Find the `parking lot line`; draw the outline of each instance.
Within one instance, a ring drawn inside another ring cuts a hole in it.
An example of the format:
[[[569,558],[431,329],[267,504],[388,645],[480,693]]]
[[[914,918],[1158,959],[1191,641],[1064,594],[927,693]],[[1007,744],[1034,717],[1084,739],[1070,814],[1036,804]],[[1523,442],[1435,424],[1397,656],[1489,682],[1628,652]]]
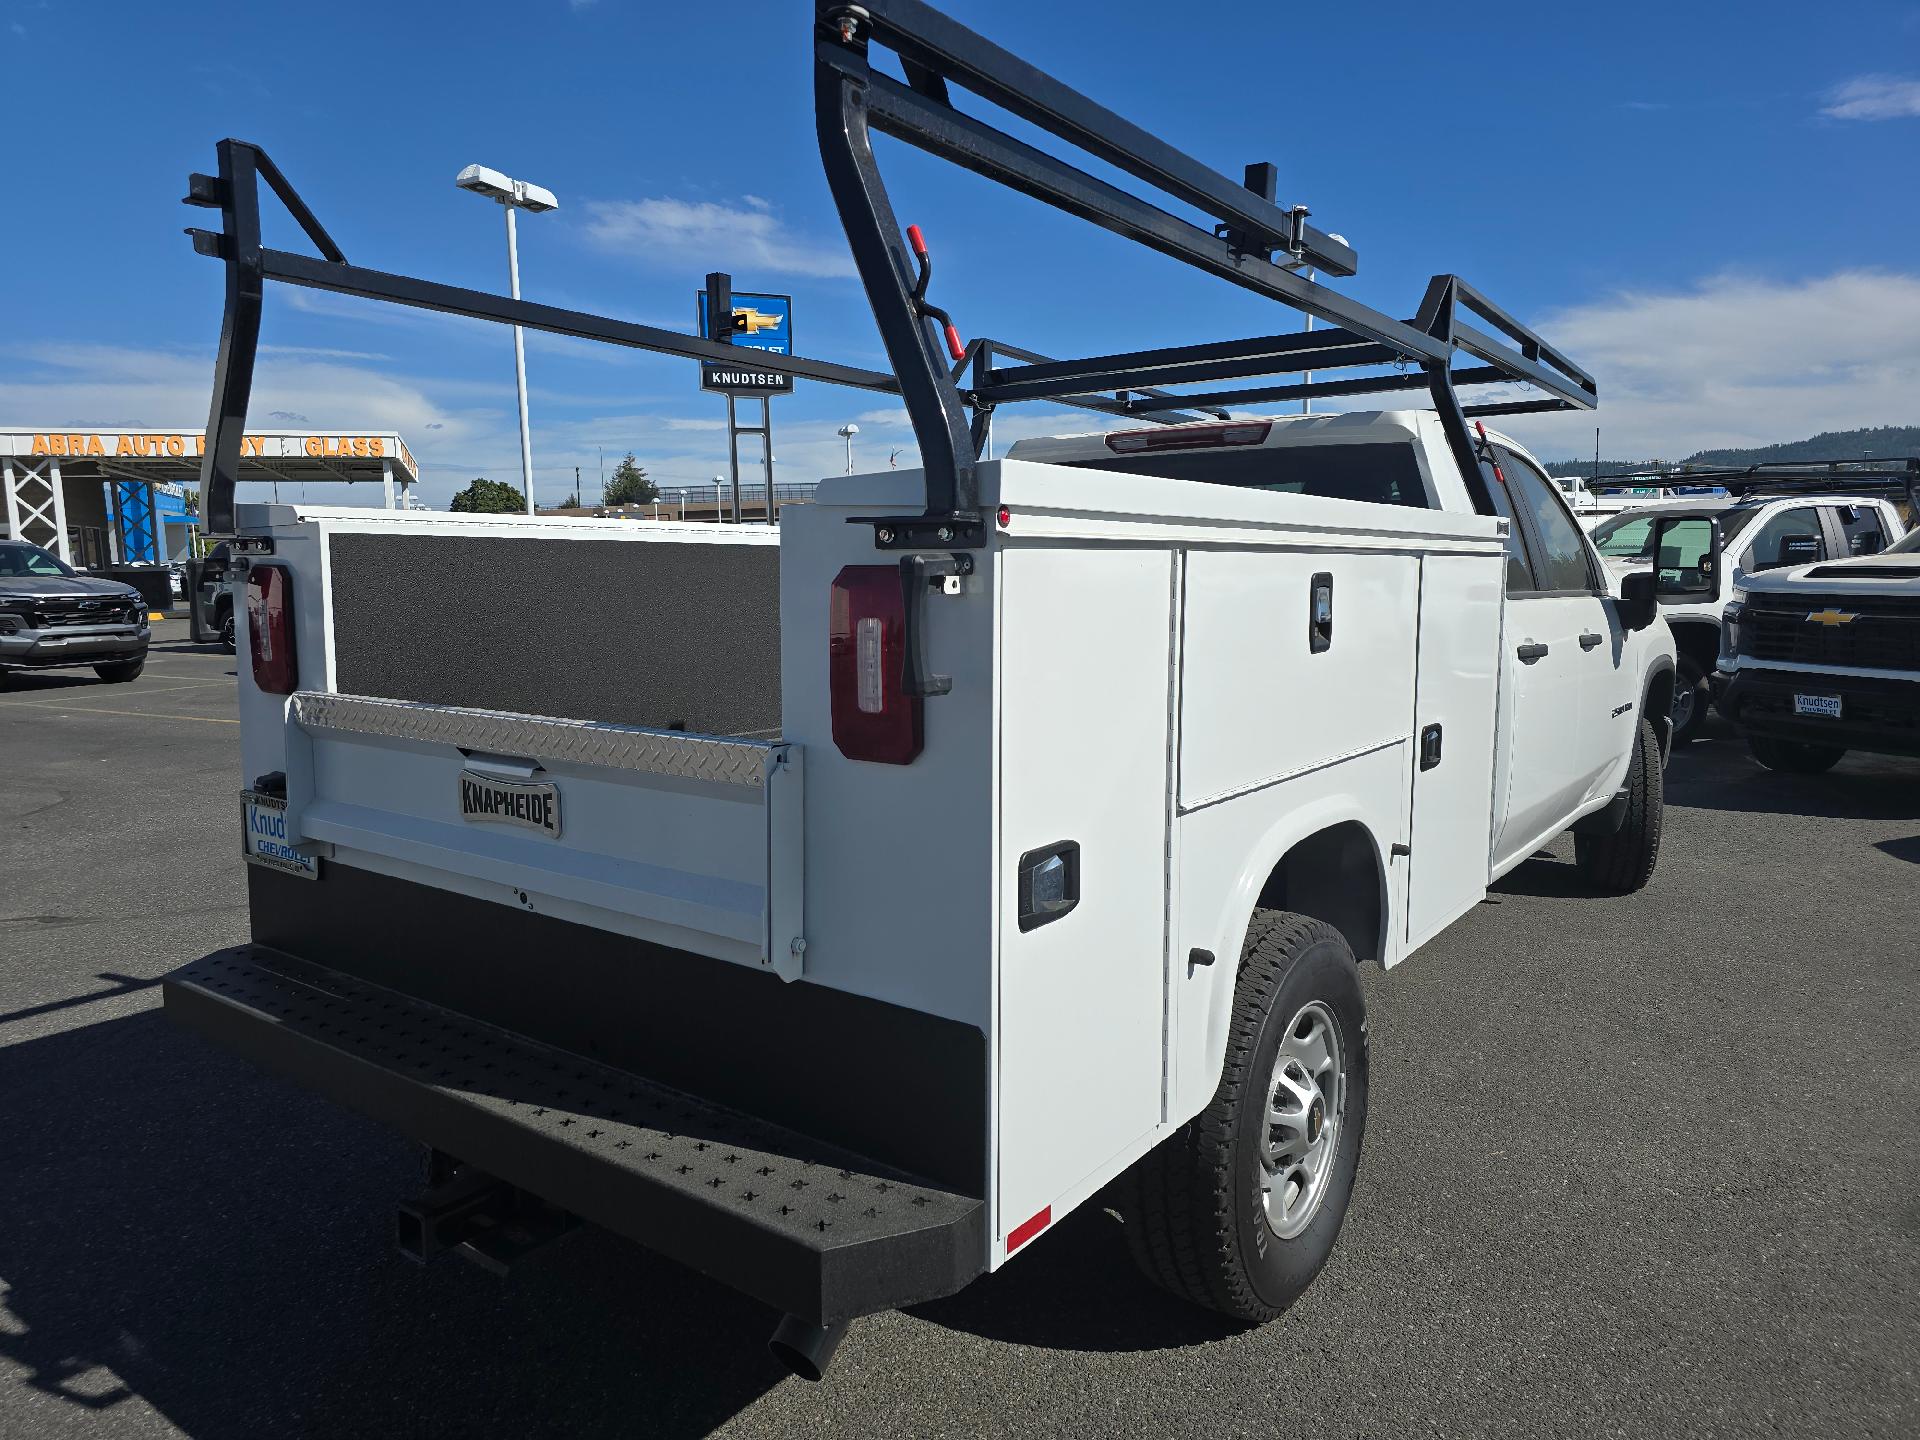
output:
[[[185,720],[219,724],[236,725],[240,723],[237,718],[191,716],[159,712],[137,711],[43,701],[39,702],[14,702],[0,710],[0,715],[11,709],[32,708],[45,708],[61,710],[67,713],[87,713],[108,715]]]

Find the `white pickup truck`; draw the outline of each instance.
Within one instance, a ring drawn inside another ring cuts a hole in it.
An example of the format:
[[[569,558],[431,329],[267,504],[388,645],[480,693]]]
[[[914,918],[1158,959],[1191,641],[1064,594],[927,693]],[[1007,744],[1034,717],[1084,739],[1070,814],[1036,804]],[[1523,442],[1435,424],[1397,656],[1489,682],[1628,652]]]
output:
[[[203,485],[211,525],[231,529],[246,605],[239,670],[252,943],[201,959],[166,980],[168,1013],[237,1051],[384,1121],[429,1147],[431,1188],[400,1211],[401,1248],[503,1262],[579,1216],[670,1254],[783,1310],[774,1352],[817,1379],[853,1317],[951,1292],[1006,1262],[1095,1194],[1112,1194],[1145,1270],[1177,1295],[1248,1320],[1279,1314],[1321,1268],[1345,1215],[1367,1114],[1368,1039],[1356,964],[1397,965],[1483,897],[1489,883],[1569,828],[1592,888],[1617,895],[1644,886],[1656,865],[1675,653],[1646,574],[1616,597],[1558,489],[1516,445],[1469,426],[1450,361],[1462,349],[1484,363],[1457,381],[1536,386],[1541,409],[1592,404],[1592,380],[1461,280],[1437,276],[1413,321],[1392,320],[1297,272],[1351,273],[1353,251],[1274,203],[1260,166],[1238,187],[912,0],[819,5],[815,66],[821,153],[894,369],[887,375],[783,356],[793,373],[903,394],[924,468],[826,480],[775,529],[238,507],[232,489],[264,279],[309,284],[706,359],[727,345],[351,266],[264,153],[231,140],[189,194],[223,216],[195,245],[228,265],[228,306]],[[871,123],[1325,319],[1323,330],[1064,362],[958,337],[927,299],[927,248],[895,227],[865,137]],[[952,108],[950,78],[1214,213],[1228,236],[1171,219]],[[1298,418],[1234,417],[1218,393],[1167,395],[1166,383],[1315,371],[1273,395],[1353,393],[1343,364],[1427,396],[1434,408]],[[975,442],[994,406],[1040,395],[1121,416],[1115,431],[1025,443],[987,462]],[[271,185],[323,252],[318,261],[258,245],[257,178]],[[536,572],[555,624],[499,626],[487,604]],[[911,87],[868,67],[871,45],[908,55]]]
[[[1812,775],[1830,769],[1850,750],[1920,757],[1920,529],[1880,553],[1750,575],[1735,589],[1725,613],[1724,640],[1713,684],[1720,705],[1767,769]]]
[[[1740,587],[1761,573],[1805,563],[1877,554],[1907,533],[1897,505],[1887,495],[1849,492],[1845,475],[1820,477],[1814,467],[1799,467],[1815,482],[1828,477],[1828,488],[1815,488],[1776,469],[1762,480],[1746,479],[1746,484],[1766,486],[1737,495],[1701,496],[1648,502],[1609,517],[1591,528],[1590,535],[1615,577],[1654,568],[1655,523],[1665,517],[1693,517],[1702,523],[1667,527],[1670,551],[1661,566],[1692,572],[1709,545],[1708,531],[1716,531],[1727,562],[1687,595],[1663,595],[1660,610],[1672,631],[1679,656],[1673,720],[1674,744],[1683,745],[1699,735],[1710,701],[1708,682],[1722,648],[1722,615]]]

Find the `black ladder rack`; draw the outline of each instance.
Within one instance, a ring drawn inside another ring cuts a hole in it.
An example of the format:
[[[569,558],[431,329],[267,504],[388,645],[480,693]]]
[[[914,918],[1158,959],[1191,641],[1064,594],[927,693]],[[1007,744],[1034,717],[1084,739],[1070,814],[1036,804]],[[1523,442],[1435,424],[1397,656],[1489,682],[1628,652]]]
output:
[[[918,0],[815,0],[815,122],[825,171],[894,373],[784,355],[779,368],[798,377],[903,396],[916,434],[925,476],[924,514],[873,519],[877,545],[967,548],[984,543],[976,470],[991,411],[1016,400],[1047,400],[1150,423],[1182,423],[1250,404],[1424,390],[1438,413],[1456,463],[1483,514],[1494,510],[1468,417],[1594,406],[1593,378],[1461,278],[1434,276],[1414,316],[1403,321],[1356,302],[1302,271],[1353,275],[1359,259],[1347,242],[1310,224],[1304,207],[1277,205],[1274,167],[1252,164],[1239,185]],[[976,340],[953,365],[889,201],[870,145],[876,129],[1169,256],[1326,322],[1329,328],[1057,361],[1000,341]],[[233,138],[218,143],[218,175],[192,175],[186,203],[220,211],[220,230],[189,229],[196,251],[225,264],[226,295],[201,477],[203,513],[209,533],[229,533],[267,279],[701,360],[731,360],[736,352],[725,342],[354,265],[262,148]],[[1211,231],[1035,148],[955,106],[951,90],[965,90],[1218,222]],[[270,249],[261,240],[260,184],[263,180],[308,237],[317,256]],[[1463,406],[1459,390],[1491,385],[1527,387],[1520,399],[1502,394]],[[906,84],[872,67],[875,46],[897,56]],[[1480,362],[1455,368],[1456,351]]]

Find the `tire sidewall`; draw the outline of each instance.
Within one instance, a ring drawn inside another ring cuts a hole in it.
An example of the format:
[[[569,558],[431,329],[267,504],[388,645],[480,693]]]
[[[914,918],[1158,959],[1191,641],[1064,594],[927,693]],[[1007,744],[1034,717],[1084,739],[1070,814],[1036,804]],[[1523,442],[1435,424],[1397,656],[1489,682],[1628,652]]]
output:
[[[1672,743],[1677,746],[1691,742],[1700,732],[1710,702],[1705,687],[1705,672],[1695,660],[1683,655],[1677,659],[1675,681],[1676,707],[1680,695],[1691,696],[1691,706],[1683,723],[1677,712],[1672,717]]]
[[[1324,937],[1300,952],[1283,977],[1263,1018],[1234,1121],[1234,1161],[1236,1169],[1232,1220],[1247,1278],[1261,1303],[1278,1309],[1289,1305],[1323,1267],[1338,1236],[1355,1181],[1366,1120],[1369,1084],[1365,1011],[1356,968],[1344,942]],[[1281,1240],[1268,1225],[1261,1198],[1259,1158],[1270,1077],[1286,1027],[1304,1005],[1317,999],[1334,1015],[1347,1071],[1340,1143],[1329,1187],[1309,1228],[1291,1239]]]

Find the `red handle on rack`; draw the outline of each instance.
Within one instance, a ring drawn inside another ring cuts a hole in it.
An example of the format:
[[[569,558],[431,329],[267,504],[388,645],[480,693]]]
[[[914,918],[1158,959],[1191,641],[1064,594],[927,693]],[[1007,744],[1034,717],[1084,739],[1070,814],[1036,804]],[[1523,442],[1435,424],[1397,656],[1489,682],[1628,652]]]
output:
[[[921,231],[917,225],[910,225],[907,229],[907,235],[911,247],[917,258],[924,259],[928,256],[928,248]]]
[[[945,327],[945,335],[951,358],[957,361],[965,357],[965,348],[955,326],[949,322]]]

